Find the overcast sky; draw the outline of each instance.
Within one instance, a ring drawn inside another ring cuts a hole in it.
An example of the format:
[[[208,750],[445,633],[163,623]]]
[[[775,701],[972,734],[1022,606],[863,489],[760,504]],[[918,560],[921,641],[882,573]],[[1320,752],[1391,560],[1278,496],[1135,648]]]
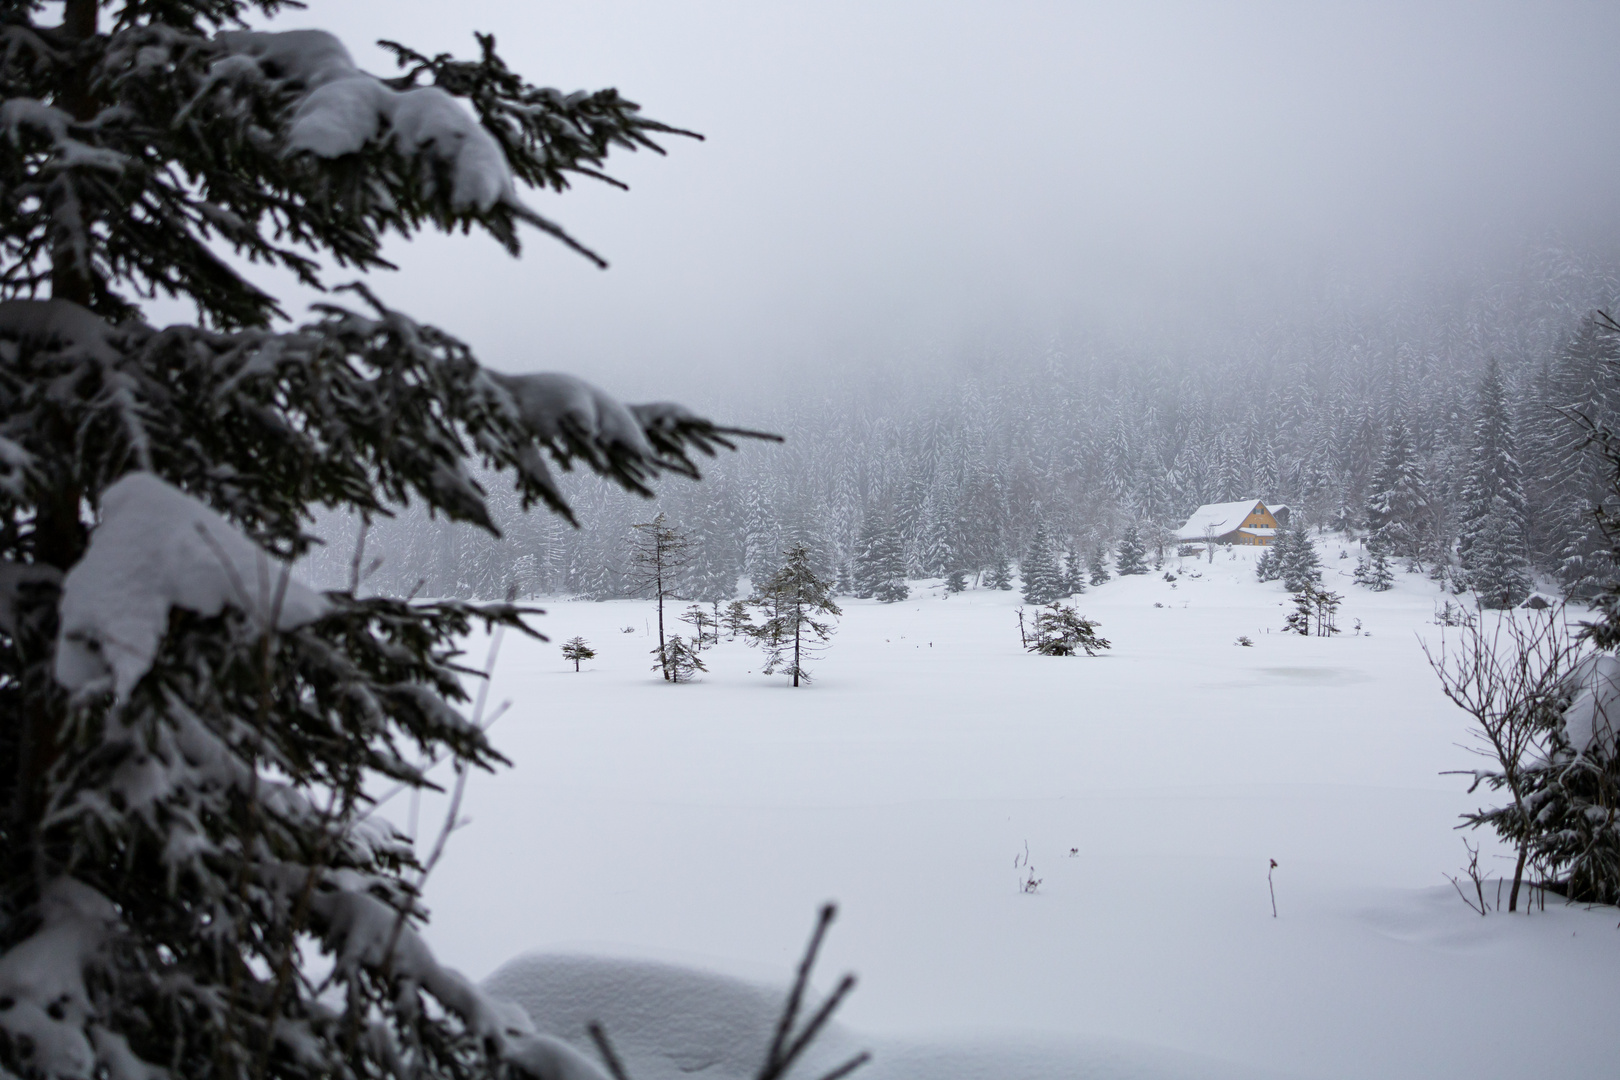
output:
[[[704,132],[706,143],[671,140],[669,157],[626,155],[611,170],[633,186],[627,194],[589,183],[562,197],[536,193],[534,203],[612,261],[605,273],[534,233],[520,262],[480,238],[427,239],[391,252],[403,271],[375,283],[388,300],[469,340],[498,368],[576,370],[634,398],[680,395],[685,379],[771,382],[783,372],[833,371],[1013,336],[1089,327],[1127,335],[1220,311],[1268,319],[1337,282],[1371,290],[1502,261],[1539,236],[1611,237],[1620,218],[1620,3],[1065,3],[829,2],[791,4],[497,0],[316,0],[277,24],[331,28],[372,71],[392,72],[375,38],[471,55],[473,29],[494,31],[508,62],[536,82],[566,90],[616,86],[654,117]]]

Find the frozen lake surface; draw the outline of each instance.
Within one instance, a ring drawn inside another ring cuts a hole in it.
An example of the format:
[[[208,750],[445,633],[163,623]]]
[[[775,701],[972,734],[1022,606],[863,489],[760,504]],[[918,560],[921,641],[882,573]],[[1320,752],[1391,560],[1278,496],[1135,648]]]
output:
[[[1429,1078],[1607,1074],[1620,1047],[1620,914],[1548,902],[1544,914],[1479,917],[1441,876],[1465,862],[1457,816],[1477,803],[1446,769],[1471,768],[1462,714],[1443,699],[1418,642],[1438,643],[1437,588],[1423,576],[1398,574],[1395,590],[1377,595],[1354,585],[1331,537],[1323,546],[1327,586],[1345,594],[1338,638],[1280,634],[1288,598],[1279,584],[1256,582],[1247,551],[1165,566],[1177,574],[1115,579],[1076,598],[1114,648],[1096,659],[1035,657],[1020,650],[1016,592],[919,590],[899,605],[852,600],[807,689],[759,673],[759,653],[733,641],[704,652],[710,671],[689,685],[666,685],[651,670],[655,628],[650,602],[545,602],[547,645],[506,637],[492,696],[514,703],[493,732],[514,768],[471,779],[462,829],[430,884],[431,939],[444,957],[481,979],[519,955],[542,954],[499,977],[565,1035],[580,1038],[585,1001],[636,1051],[627,1055],[637,1078],[746,1076],[768,1033],[708,1016],[736,1039],[710,1060],[634,1036],[685,978],[729,990],[675,995],[714,1011],[789,978],[820,902],[842,905],[817,977],[824,990],[846,969],[861,976],[834,1043],[874,1049],[870,1078],[1044,1076]],[[578,634],[599,652],[577,675],[557,647]],[[1265,878],[1269,859],[1277,859],[1275,920]],[[1022,860],[1026,848],[1039,888],[1025,893]],[[442,812],[430,799],[420,810],[425,833]],[[1512,867],[1484,837],[1491,867]]]

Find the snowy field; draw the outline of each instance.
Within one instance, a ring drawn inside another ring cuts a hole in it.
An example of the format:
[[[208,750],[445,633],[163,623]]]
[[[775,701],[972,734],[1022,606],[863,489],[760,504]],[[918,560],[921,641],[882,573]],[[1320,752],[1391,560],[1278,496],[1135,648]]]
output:
[[[652,605],[641,602],[548,602],[550,645],[506,638],[492,694],[513,704],[494,732],[513,769],[473,778],[466,801],[473,824],[456,834],[429,888],[434,945],[465,972],[494,979],[570,1039],[595,1015],[620,1039],[637,1078],[745,1076],[761,1056],[774,1003],[757,985],[785,985],[822,900],[842,905],[817,980],[825,990],[847,969],[861,978],[829,1050],[871,1047],[870,1080],[1050,1077],[1504,1077],[1610,1075],[1620,1043],[1620,915],[1548,902],[1544,913],[1480,918],[1440,875],[1465,861],[1456,816],[1476,803],[1445,769],[1469,767],[1462,715],[1442,698],[1417,639],[1438,643],[1435,585],[1409,574],[1383,595],[1355,587],[1333,541],[1324,547],[1328,586],[1346,594],[1339,638],[1283,636],[1283,587],[1255,582],[1249,553],[1220,552],[1213,564],[1187,560],[1174,584],[1157,575],[1114,580],[1077,598],[1115,647],[1099,658],[1044,658],[1020,651],[1014,592],[920,590],[900,605],[848,600],[835,640],[804,690],[759,674],[758,652],[729,642],[704,654],[711,670],[692,685],[666,685],[651,671]],[[557,644],[578,634],[600,652],[576,675]],[[1020,889],[1026,846],[1039,888]],[[420,812],[426,834],[442,812],[430,802]],[[1265,874],[1277,859],[1275,919]]]

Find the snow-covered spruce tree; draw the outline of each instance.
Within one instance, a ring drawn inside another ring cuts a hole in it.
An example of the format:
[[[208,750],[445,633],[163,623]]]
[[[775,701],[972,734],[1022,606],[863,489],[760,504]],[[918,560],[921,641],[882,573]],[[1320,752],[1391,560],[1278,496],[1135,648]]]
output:
[[[1090,585],[1097,586],[1103,584],[1111,580],[1111,575],[1107,567],[1107,550],[1100,542],[1091,548],[1087,558],[1087,568],[1089,573]]]
[[[1352,578],[1356,583],[1373,591],[1386,591],[1393,586],[1393,575],[1382,546],[1372,549],[1368,555],[1359,560]]]
[[[1026,649],[1043,655],[1058,656],[1073,656],[1083,650],[1087,656],[1095,656],[1099,651],[1111,648],[1111,643],[1096,633],[1097,623],[1080,615],[1074,606],[1053,602],[1040,609],[1035,615],[1033,634],[1026,642]]]
[[[679,634],[670,634],[666,641],[649,651],[654,660],[652,670],[661,672],[666,681],[677,683],[690,681],[698,672],[706,672],[707,668],[699,655],[700,650],[687,643]]]
[[[1011,560],[1004,551],[997,554],[991,563],[985,579],[985,584],[987,588],[1004,591],[1010,591],[1013,587],[1013,574]]]
[[[1463,568],[1472,572],[1479,560],[1473,548],[1487,529],[1493,541],[1517,543],[1519,549],[1510,553],[1498,547],[1490,556],[1498,561],[1513,555],[1522,562],[1525,556],[1522,546],[1525,529],[1526,501],[1506,391],[1499,364],[1494,358],[1489,363],[1479,391],[1468,470],[1461,489],[1457,549]]]
[[[871,595],[883,603],[893,603],[905,600],[910,595],[906,575],[906,562],[904,545],[899,528],[893,522],[879,525],[873,545],[865,549],[863,579],[870,583]]]
[[[574,662],[576,673],[580,670],[581,661],[592,659],[596,656],[596,652],[583,637],[577,636],[564,643],[561,650],[564,659]]]
[[[1481,606],[1494,609],[1514,608],[1528,596],[1531,588],[1522,529],[1522,516],[1514,512],[1507,500],[1498,498],[1483,519],[1473,524],[1469,559],[1471,566],[1467,574],[1468,585],[1478,596]]]
[[[478,227],[516,253],[521,223],[585,250],[520,199],[519,184],[563,190],[574,176],[599,176],[610,148],[648,147],[663,127],[613,91],[570,95],[532,86],[506,68],[489,37],[471,62],[392,46],[403,72],[390,80],[360,72],[335,37],[309,30],[281,34],[238,29],[249,9],[273,16],[279,0],[70,0],[54,6],[12,0],[0,7],[0,245],[0,712],[0,1074],[30,1077],[601,1077],[588,1061],[435,960],[420,936],[419,870],[411,845],[370,813],[369,795],[386,786],[427,787],[426,763],[449,756],[461,772],[503,760],[467,715],[457,643],[475,622],[519,630],[525,613],[509,604],[422,603],[310,590],[288,577],[287,562],[308,549],[314,507],[374,518],[407,499],[493,531],[477,464],[507,473],[523,503],[570,513],[547,464],[584,466],[637,493],[666,471],[696,476],[691,454],[728,444],[725,431],[672,405],[626,406],[566,374],[506,375],[484,369],[461,341],[390,308],[361,286],[296,329],[272,330],[278,301],[240,276],[222,254],[285,269],[319,287],[329,266],[383,270],[383,236]],[[203,325],[155,329],[141,320],[138,299],[160,292],[194,302]]]
[[[1298,592],[1306,587],[1318,585],[1321,580],[1320,560],[1314,544],[1303,526],[1296,526],[1279,532],[1274,546],[1277,576],[1289,592]]]
[[[1140,538],[1140,533],[1137,525],[1133,524],[1125,529],[1120,541],[1116,556],[1116,571],[1121,576],[1145,574],[1150,570],[1146,560],[1146,549]]]
[[[1415,566],[1432,545],[1426,530],[1433,516],[1429,513],[1425,479],[1403,419],[1397,414],[1386,433],[1384,450],[1371,481],[1366,516],[1369,548],[1391,557],[1403,558]]]
[[[705,521],[692,537],[690,557],[683,574],[679,591],[694,600],[714,604],[730,600],[736,596],[738,572],[735,560],[724,541],[721,526],[712,521]]]
[[[853,558],[852,593],[857,599],[867,599],[873,596],[879,584],[879,565],[881,561],[881,525],[875,515],[869,514],[864,517],[858,534]]]
[[[1044,522],[1039,522],[1036,527],[1027,552],[1020,565],[1024,600],[1030,604],[1042,605],[1056,600],[1063,596],[1063,583],[1050,535]]]
[[[1255,571],[1257,579],[1262,582],[1277,580],[1281,573],[1280,562],[1278,552],[1283,532],[1279,531],[1274,543],[1265,547],[1255,562]]]
[[[767,657],[763,671],[768,675],[781,671],[790,676],[794,687],[809,681],[809,670],[803,665],[813,658],[831,637],[833,626],[829,618],[843,614],[831,596],[831,583],[818,577],[812,569],[809,550],[801,544],[785,552],[783,566],[759,585],[749,603],[761,610],[761,622],[748,630],[754,643],[761,647]]]
[[[1086,589],[1086,567],[1083,555],[1077,549],[1071,549],[1064,554],[1062,580],[1065,597],[1083,594]]]

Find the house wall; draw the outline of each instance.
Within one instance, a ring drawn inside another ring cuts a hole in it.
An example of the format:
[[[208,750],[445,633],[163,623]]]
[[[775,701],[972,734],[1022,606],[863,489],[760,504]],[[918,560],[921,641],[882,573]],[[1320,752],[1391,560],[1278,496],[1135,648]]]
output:
[[[1258,509],[1250,512],[1237,528],[1264,528],[1275,529],[1279,528],[1278,520],[1260,503]],[[1268,538],[1251,536],[1235,530],[1220,538],[1221,543],[1248,545],[1267,545],[1272,541]]]

